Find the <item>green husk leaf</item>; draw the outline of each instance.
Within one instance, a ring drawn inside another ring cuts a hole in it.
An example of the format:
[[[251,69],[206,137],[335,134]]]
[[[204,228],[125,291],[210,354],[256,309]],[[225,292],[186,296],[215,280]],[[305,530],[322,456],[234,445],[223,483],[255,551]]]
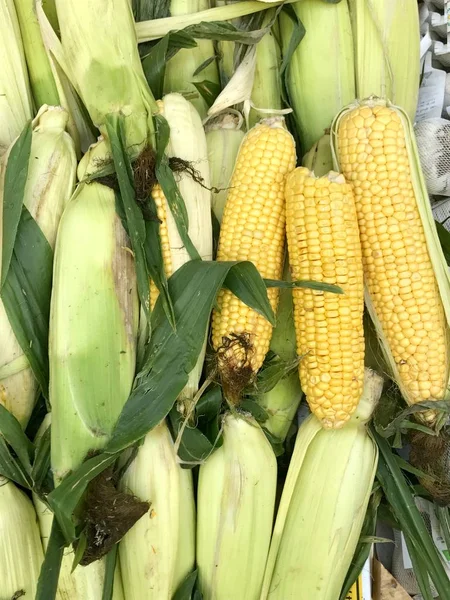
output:
[[[182,30],[196,39],[207,39],[219,42],[226,41],[236,42],[247,45],[257,44],[271,28],[273,22],[269,23],[266,27],[253,30],[237,27],[228,21],[216,21],[212,22],[204,22],[194,25],[190,25]]]
[[[16,455],[24,471],[31,480],[32,471],[31,460],[34,450],[33,445],[26,436],[20,424],[14,416],[0,403],[0,435],[12,449]]]
[[[156,142],[157,146],[156,167],[156,175],[159,183],[165,196],[176,224],[179,235],[192,260],[201,258],[200,257],[188,234],[189,225],[187,212],[184,201],[176,184],[174,176],[169,164],[168,158],[165,152],[170,138],[170,129],[167,120],[160,115],[156,115],[155,119],[156,127]]]
[[[406,538],[405,539],[406,545],[410,556],[413,567],[413,571],[422,594],[423,600],[433,600],[434,597],[432,593],[429,578],[427,572],[426,562],[421,555],[419,550],[418,552],[412,542]]]
[[[5,174],[3,196],[3,239],[0,234],[0,241],[2,238],[2,260],[0,274],[0,291],[3,287],[9,270],[15,244],[16,237],[22,212],[23,201],[28,172],[28,166],[31,149],[32,131],[32,125],[30,121],[14,143],[8,156]]]
[[[383,427],[377,423],[376,428],[378,434],[386,438],[390,437],[398,431],[409,428],[417,429],[424,432],[433,435],[437,434],[431,429],[425,426],[418,426],[407,421],[407,418],[413,414],[430,409],[442,412],[448,414],[450,411],[450,401],[441,400],[443,401],[424,401],[413,405],[406,408],[387,425],[388,426]]]
[[[212,55],[202,62],[196,69],[193,74],[193,76],[197,76],[198,75],[217,59],[217,56],[213,55]]]
[[[53,479],[51,471],[50,442],[50,428],[49,426],[39,439],[35,449],[35,456],[32,471],[32,477],[34,484],[34,490],[40,496],[42,492],[49,493],[53,488]]]
[[[196,570],[187,576],[183,582],[181,583],[174,596],[173,595],[173,600],[191,600],[193,597],[194,590],[198,575],[198,571]]]
[[[111,551],[107,554],[105,561],[105,574],[104,585],[103,589],[102,600],[113,600],[114,584],[114,579],[117,560],[118,552],[118,545],[115,545]]]
[[[242,411],[250,413],[258,423],[262,424],[268,419],[268,415],[265,409],[259,404],[255,401],[249,398],[244,398],[240,403],[239,407]]]
[[[84,531],[82,531],[75,549],[72,565],[71,573],[73,573],[80,563],[86,550],[87,546],[87,539],[86,535]]]
[[[378,508],[382,498],[381,491],[378,486],[373,492],[369,504],[361,532],[359,541],[353,559],[346,576],[342,589],[341,595],[339,600],[346,600],[347,595],[352,586],[359,576],[370,554],[371,547],[374,542],[377,520]]]
[[[267,279],[263,279],[267,287],[286,288],[292,289],[299,288],[304,288],[333,293],[340,294],[344,294],[343,290],[339,286],[332,284],[327,284],[322,282],[318,282],[310,280],[287,281]]]
[[[124,117],[119,117],[116,113],[106,116],[106,125],[116,172],[120,190],[120,196],[123,203],[130,239],[135,260],[139,298],[148,322],[150,322],[150,297],[149,276],[144,247],[146,235],[146,230],[143,215],[136,202],[131,165],[126,150],[124,122]]]
[[[264,368],[259,371],[256,386],[256,394],[266,393],[270,391],[283,379],[298,368],[300,358],[297,358],[291,361],[285,361],[278,359],[273,360]]]
[[[377,476],[386,497],[405,537],[409,550],[421,557],[423,564],[420,568],[420,572],[416,572],[418,582],[422,581],[421,591],[427,593],[425,579],[430,576],[438,592],[441,597],[450,597],[450,581],[442,564],[439,554],[429,533],[421,515],[415,504],[413,495],[398,464],[386,440],[382,437],[372,428],[372,432],[379,448],[380,453]]]
[[[196,406],[196,414],[199,422],[208,422],[216,418],[220,410],[222,403],[222,390],[220,386],[216,385],[202,395]]]
[[[49,369],[48,356],[48,332],[52,279],[53,252],[40,228],[27,209],[23,205],[17,232],[13,254],[11,258],[10,266],[1,295],[10,324],[41,388],[43,395],[48,398]]]
[[[8,479],[13,481],[22,487],[30,489],[32,486],[32,481],[27,475],[25,470],[18,460],[14,459],[12,455],[10,449],[2,436],[0,436],[0,475],[2,475]]]
[[[252,303],[251,296],[256,299],[256,305],[259,307],[254,309],[267,318],[272,325],[275,326],[275,318],[273,311],[269,302],[267,294],[258,281],[254,280],[254,285],[250,285],[248,277],[254,269],[253,263],[248,262],[243,264],[239,270],[232,270],[228,275],[226,281],[226,286],[245,303],[249,305]]]
[[[399,455],[394,455],[396,461],[399,466],[402,470],[406,472],[414,475],[420,478],[431,479],[432,481],[433,477],[421,470],[412,466],[409,462],[405,460]]]
[[[278,457],[284,454],[284,446],[283,441],[274,435],[268,430],[266,428],[262,427],[263,431],[270,443],[274,452],[275,456]]]
[[[200,464],[210,456],[214,449],[213,445],[207,437],[196,427],[192,427],[188,424],[184,429],[181,437],[178,454],[182,461],[193,468],[196,464]],[[184,419],[175,406],[168,415],[175,438],[178,436],[184,421]]]
[[[45,555],[38,582],[36,596],[35,600],[52,600],[56,598],[59,576],[64,550],[66,543],[57,519],[53,519],[52,527],[47,549]]]
[[[136,22],[164,18],[170,16],[170,0],[132,0],[133,14]]]
[[[201,82],[192,82],[195,87],[201,96],[205,101],[208,107],[211,107],[215,101],[221,91],[221,87],[218,83],[206,80]]]

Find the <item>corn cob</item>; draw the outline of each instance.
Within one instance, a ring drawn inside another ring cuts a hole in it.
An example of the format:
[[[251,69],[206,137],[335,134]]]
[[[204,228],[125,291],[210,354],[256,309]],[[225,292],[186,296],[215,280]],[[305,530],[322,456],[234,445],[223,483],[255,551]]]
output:
[[[333,146],[344,174],[354,190],[361,240],[366,288],[366,302],[393,374],[406,400],[411,404],[426,400],[437,400],[446,397],[449,377],[448,335],[449,301],[449,277],[434,225],[418,158],[412,128],[404,111],[381,100],[375,98],[348,106],[334,121],[332,133]],[[436,415],[431,411],[423,416],[432,422]]]
[[[201,591],[205,600],[226,600],[241,598],[244,590],[246,600],[257,600],[260,593],[271,533],[276,489],[277,467],[275,456],[264,434],[256,422],[238,415],[226,414],[223,423],[223,444],[200,468],[197,505],[198,515],[197,540],[197,561]]]
[[[411,120],[414,120],[417,104],[421,70],[420,63],[420,46],[419,13],[415,0],[349,0],[355,48],[356,97],[361,99],[373,95],[388,99],[405,110]]]
[[[205,81],[219,84],[219,77],[214,48],[212,41],[205,39],[197,39],[197,48],[189,49],[182,49],[167,62],[164,83],[164,93],[179,92],[186,96],[193,104],[202,118],[206,117],[208,106],[205,100],[197,89],[194,84]],[[173,17],[194,13],[210,8],[210,0],[171,0],[170,11]],[[195,72],[208,60],[212,61],[198,73]]]
[[[235,114],[228,112],[209,122],[206,126],[206,138],[208,150],[208,161],[210,166],[211,184],[213,192],[212,201],[212,209],[219,222],[221,222],[232,175],[238,152],[244,136],[244,134],[241,128],[242,123],[242,119]]]
[[[75,186],[76,162],[74,143],[66,131],[68,116],[66,111],[58,107],[50,108],[43,106],[34,122],[32,137],[28,176],[23,200],[32,217],[36,220],[51,247],[54,248],[60,218]],[[0,401],[19,421],[23,426],[27,424],[35,403],[38,386],[30,367],[12,329],[3,304],[0,299],[0,333],[2,340],[0,347]],[[4,191],[0,188],[0,197]]]
[[[292,275],[294,280],[313,280],[340,286],[343,290],[343,295],[308,289],[297,289],[293,291],[298,354],[302,357],[299,368],[302,387],[312,411],[326,428],[338,428],[343,426],[357,406],[362,390],[364,367],[364,348],[363,317],[364,303],[362,259],[354,197],[350,185],[346,183],[343,176],[332,171],[326,176],[317,179],[308,169],[302,167],[297,169],[288,177],[286,185],[286,201],[287,235]]]
[[[26,124],[33,117],[33,109],[27,69],[17,15],[13,0],[0,0],[0,62],[1,66],[0,73],[0,156],[5,153],[10,145],[20,133]]]
[[[30,501],[13,483],[0,476],[0,597],[8,599],[24,597],[35,598],[39,574],[43,558],[43,552],[37,523],[36,514]]]
[[[166,424],[164,421],[148,434],[136,457],[123,476],[121,486],[125,491],[129,491],[150,504],[149,513],[137,522],[134,526],[124,537],[119,546],[122,573],[126,600],[140,600],[144,598],[151,600],[171,600],[180,584],[193,568],[195,560],[195,508],[193,492],[192,473],[182,469],[178,463],[173,441]]]
[[[166,151],[169,156],[184,160],[195,169],[201,181],[196,181],[190,172],[182,172],[177,175],[177,185],[185,203],[189,224],[189,235],[201,258],[205,260],[212,260],[212,231],[210,178],[206,138],[200,118],[193,105],[178,94],[167,94],[159,104],[162,113],[170,127],[170,140]],[[165,274],[168,278],[183,265],[190,260],[190,256],[181,239],[174,219],[160,186],[156,185],[152,193],[160,223],[160,235]],[[195,368],[190,375],[189,381],[180,398],[188,401],[195,395],[202,370],[207,340]],[[151,284],[151,302],[153,306],[158,294],[156,287]]]
[[[287,83],[290,101],[294,114],[303,151],[307,152],[331,125],[332,120],[337,112],[355,98],[353,42],[350,18],[347,2],[330,3],[314,0],[304,0],[293,4],[292,8],[306,29],[304,37],[292,56],[287,76]],[[293,31],[293,25],[289,17],[280,14],[283,51],[286,53]]]
[[[358,542],[372,488],[378,461],[378,451],[376,445],[368,433],[366,427],[382,391],[383,381],[379,375],[367,369],[365,375],[364,392],[357,410],[346,427],[340,430],[324,430],[314,415],[310,415],[300,427],[278,510],[268,558],[260,600],[334,600],[338,599]]]
[[[55,0],[61,36],[62,47],[69,78],[85,105],[93,122],[106,138],[106,115],[120,114],[125,117],[125,133],[127,146],[131,155],[136,156],[152,141],[153,127],[151,115],[156,109],[156,105],[145,78],[138,51],[133,15],[129,0],[98,0],[94,3],[90,0],[79,0],[75,2],[63,0]]]
[[[35,0],[14,0],[21,32],[32,91],[35,103],[38,108],[45,104],[57,106],[60,102],[59,96],[45,49],[36,13]]]
[[[284,238],[285,216],[284,186],[286,176],[295,167],[295,145],[292,137],[284,128],[282,119],[276,118],[261,122],[248,132],[240,148],[225,207],[220,235],[217,261],[251,260],[264,278],[279,279],[282,274],[284,258]],[[242,388],[259,370],[269,349],[272,327],[260,314],[248,307],[228,290],[221,290],[217,300],[217,309],[213,311],[212,326],[212,343],[218,354],[218,367],[230,400],[235,402]],[[272,307],[276,312],[279,293],[275,287],[267,291]]]

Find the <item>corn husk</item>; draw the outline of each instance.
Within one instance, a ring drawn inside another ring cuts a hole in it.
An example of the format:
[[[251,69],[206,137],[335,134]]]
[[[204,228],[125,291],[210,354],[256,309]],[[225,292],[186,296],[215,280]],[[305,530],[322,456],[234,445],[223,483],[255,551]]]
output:
[[[349,0],[355,48],[356,97],[362,99],[374,95],[387,99],[400,106],[406,111],[410,119],[414,120],[417,105],[420,75],[420,35],[419,14],[415,0]]]
[[[349,13],[347,2],[343,1],[337,4],[313,0],[304,0],[293,4],[292,8],[305,27],[306,34],[292,56],[289,67],[287,84],[290,102],[292,106],[303,151],[307,152],[331,125],[332,120],[338,111],[355,98],[353,40]],[[280,15],[283,52],[286,53],[293,30],[292,21],[285,15]]]
[[[366,430],[366,425],[381,394],[383,382],[382,378],[374,372],[366,369],[364,393],[357,410],[344,428],[337,430],[324,430],[315,416],[311,415],[300,427],[278,511],[265,574],[261,599],[282,600],[334,600],[338,598],[358,542],[372,488],[377,466],[378,452],[376,445]]]
[[[179,585],[195,566],[195,509],[191,471],[183,470],[178,463],[175,448],[167,425],[163,422],[148,434],[136,457],[125,473],[121,481],[121,486],[124,491],[130,491],[143,501],[149,502],[150,506],[149,512],[130,529],[120,543],[119,548],[122,574],[127,600],[171,600]]]
[[[190,163],[202,178],[202,184],[195,181],[189,173],[181,172],[177,177],[177,184],[185,204],[189,222],[189,235],[202,260],[212,260],[211,186],[206,138],[199,115],[191,103],[187,101],[179,94],[168,94],[163,99],[162,113],[170,126],[170,140],[166,151],[168,156],[180,158]],[[191,258],[180,237],[175,220],[166,201],[166,209],[167,225],[172,267],[172,273],[176,271]],[[180,396],[180,400],[192,400],[198,389],[198,385],[202,370],[206,347],[206,339],[205,344],[194,369],[190,374],[188,383]]]
[[[0,135],[0,156],[5,153],[9,146],[16,138],[33,115],[33,109],[27,69],[21,35],[15,7],[13,0],[0,0]]]
[[[21,32],[32,92],[35,104],[38,108],[45,104],[52,105],[56,105],[60,104],[60,99],[45,49],[36,12],[35,0],[14,0]]]
[[[114,191],[98,183],[81,184],[71,199],[61,221],[55,254],[53,290],[51,307],[49,352],[50,364],[50,400],[52,408],[52,469],[57,483],[70,471],[79,466],[90,452],[102,448],[108,441],[120,413],[130,393],[135,373],[136,340],[139,314],[134,263],[127,236],[115,209]]]
[[[260,395],[258,401],[268,414],[268,418],[264,423],[265,428],[281,441],[285,440],[297,410],[302,397],[302,393],[297,367],[286,375],[270,390]],[[296,340],[293,312],[292,290],[288,288],[281,288],[277,316],[277,323],[273,331],[270,348],[283,362],[294,364],[297,357]],[[288,260],[286,260],[283,280],[290,280]]]
[[[253,419],[237,415],[227,414],[223,422],[223,445],[214,452],[200,468],[197,504],[197,562],[201,592],[206,600],[228,600],[241,597],[244,589],[246,600],[257,600],[260,593],[271,533],[276,489],[277,467],[273,450],[261,429]]]
[[[450,275],[437,232],[423,174],[421,167],[413,128],[409,118],[403,109],[376,97],[372,97],[366,100],[353,103],[341,111],[335,118],[331,131],[331,144],[335,166],[339,170],[338,132],[341,120],[344,115],[359,105],[390,107],[398,113],[402,123],[407,146],[412,185],[423,226],[426,241],[445,315],[447,333],[450,337]],[[403,382],[399,367],[392,354],[380,320],[377,315],[369,294],[366,288],[365,295],[365,304],[375,328],[384,358],[390,374],[398,386],[406,402],[411,405],[417,401]],[[417,415],[439,431],[446,419],[445,414],[430,410]],[[447,392],[444,399],[448,399],[450,395],[450,368],[447,375],[448,381]]]
[[[216,218],[221,222],[229,187],[237,156],[240,146],[245,135],[241,128],[243,120],[239,113],[229,112],[225,112],[207,123],[206,128],[206,138],[208,150],[208,160],[210,168],[212,195],[212,209]]]
[[[95,125],[106,135],[105,119],[108,114],[122,114],[125,118],[125,131],[126,141],[130,154],[136,157],[151,139],[153,128],[151,113],[156,110],[155,102],[145,79],[138,51],[132,12],[129,0],[78,0],[72,3],[65,0],[55,0],[61,35],[61,40],[65,62],[66,73],[82,99]]]
[[[211,40],[203,39],[196,39],[197,47],[181,50],[167,62],[164,83],[164,94],[175,92],[182,93],[195,107],[203,119],[206,115],[208,106],[205,100],[194,84],[206,81],[215,84],[219,83],[218,67],[215,59],[199,72],[195,73],[204,63],[215,56],[214,46]],[[210,5],[209,0],[171,0],[170,7],[171,16],[175,17],[208,9]]]
[[[40,227],[51,247],[54,248],[60,218],[75,186],[76,164],[75,148],[72,139],[65,130],[68,118],[67,112],[58,107],[50,107],[43,106],[34,122],[28,175],[24,196],[24,204]],[[33,409],[38,389],[37,383],[22,349],[19,344],[11,327],[3,304],[0,299],[0,333],[2,341],[0,348],[0,401],[19,421],[22,425],[26,425]],[[0,197],[4,190],[0,187]]]
[[[13,483],[2,477],[0,481],[0,598],[8,599],[24,597],[34,598],[36,593],[38,579],[43,558],[43,552],[36,515],[32,503],[24,493]]]
[[[312,171],[316,177],[320,177],[324,176],[332,170],[333,170],[333,159],[330,144],[330,134],[326,134],[317,141],[303,158],[302,165]]]

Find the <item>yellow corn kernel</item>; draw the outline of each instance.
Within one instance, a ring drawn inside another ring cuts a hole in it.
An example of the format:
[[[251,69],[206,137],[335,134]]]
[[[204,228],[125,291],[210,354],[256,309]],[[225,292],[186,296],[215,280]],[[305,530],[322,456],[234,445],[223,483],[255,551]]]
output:
[[[167,209],[165,196],[159,184],[157,184],[152,191],[152,198],[156,204],[157,216],[160,222],[159,228],[159,232],[163,261],[164,272],[167,278],[171,276],[173,272],[172,257],[171,253],[169,235],[167,221]],[[152,280],[150,283],[150,297],[151,309],[153,310],[157,299],[159,295],[159,291]]]
[[[288,247],[293,280],[312,280],[340,286],[344,293],[340,295],[316,290],[298,288],[293,291],[295,324],[297,337],[297,352],[302,357],[299,368],[302,387],[312,411],[326,428],[338,428],[344,425],[354,411],[361,397],[364,373],[364,345],[363,322],[364,299],[362,259],[355,205],[352,191],[343,176],[332,171],[326,176],[317,178],[306,167],[297,168],[286,180],[286,214]]]
[[[393,358],[394,373],[407,401],[411,404],[427,400],[438,400],[444,398],[447,386],[449,358],[445,314],[424,225],[418,203],[425,199],[417,196],[417,166],[412,162],[414,149],[412,135],[407,126],[407,119],[400,110],[376,98],[350,106],[338,116],[335,125],[335,143],[341,168],[354,191],[362,244],[364,272],[368,294],[366,298],[371,315],[378,323],[379,334]],[[435,420],[435,414],[431,411],[424,416],[430,421]]]
[[[217,259],[221,261],[252,261],[263,278],[281,279],[284,258],[285,214],[285,201],[284,190],[286,177],[295,167],[295,143],[279,117],[263,121],[248,132],[242,143],[237,159],[223,215]],[[242,388],[260,368],[269,349],[272,327],[265,318],[246,305],[229,291],[224,289],[219,294],[212,322],[212,341],[214,349],[218,352],[219,362],[218,366],[223,380],[232,386],[240,379]],[[277,288],[270,288],[267,293],[272,307],[276,312],[279,294]]]

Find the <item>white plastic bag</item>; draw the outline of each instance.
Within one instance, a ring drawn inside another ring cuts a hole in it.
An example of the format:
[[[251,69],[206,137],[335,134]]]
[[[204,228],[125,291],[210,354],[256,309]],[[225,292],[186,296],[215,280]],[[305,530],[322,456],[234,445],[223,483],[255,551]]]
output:
[[[429,194],[433,195],[450,196],[450,121],[441,118],[425,119],[417,123],[415,127],[415,131],[420,159]]]

